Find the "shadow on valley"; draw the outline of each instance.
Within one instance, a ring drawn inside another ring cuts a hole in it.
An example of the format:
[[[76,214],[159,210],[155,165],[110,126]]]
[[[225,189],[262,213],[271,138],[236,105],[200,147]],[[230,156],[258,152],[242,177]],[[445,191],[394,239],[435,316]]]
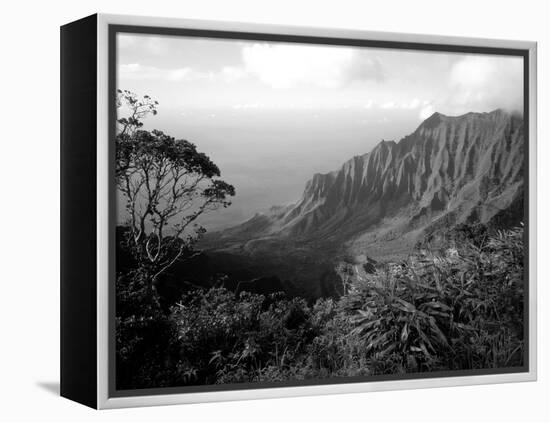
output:
[[[207,249],[193,253],[190,257],[176,263],[157,280],[156,289],[166,303],[173,304],[184,292],[194,289],[202,289],[216,287],[224,287],[237,295],[244,291],[267,295],[283,292],[287,297],[298,297],[306,299],[310,303],[319,298],[337,298],[342,292],[342,279],[335,270],[336,262],[328,253],[322,253],[322,249],[312,249],[312,247],[294,247],[273,241],[269,246],[268,251],[261,251],[252,255],[240,254],[238,252]],[[121,248],[117,248],[117,269],[123,272],[136,266],[132,256]],[[128,229],[123,227],[117,227],[117,246],[122,245]]]

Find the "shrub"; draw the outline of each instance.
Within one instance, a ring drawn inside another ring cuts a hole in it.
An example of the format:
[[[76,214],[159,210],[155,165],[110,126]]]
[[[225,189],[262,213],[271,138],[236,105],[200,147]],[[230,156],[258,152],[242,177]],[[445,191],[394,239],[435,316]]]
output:
[[[141,388],[169,386],[173,383],[173,339],[175,332],[173,323],[163,312],[159,303],[157,294],[153,289],[147,274],[140,271],[135,271],[117,277],[116,288],[116,380],[118,389],[137,389]]]
[[[308,340],[312,339],[311,312],[303,299],[282,299],[277,294],[267,298],[261,295],[242,292],[238,296],[224,288],[213,288],[208,290],[196,290],[186,295],[179,304],[174,307],[171,317],[177,328],[177,338],[180,354],[180,360],[177,366],[181,384],[246,382],[265,379],[264,372],[274,373],[276,368],[280,372],[288,362],[293,362],[305,350]]]
[[[146,274],[135,270],[117,280],[117,382],[120,388],[134,388],[266,381],[270,382],[350,376],[511,367],[523,365],[523,301],[524,297],[523,228],[519,227],[470,240],[466,237],[441,254],[422,249],[401,263],[388,263],[362,281],[353,281],[347,294],[337,299],[320,299],[310,307],[302,298],[287,298],[282,294],[262,295],[245,292],[236,293],[223,288],[197,289],[190,291],[168,310],[160,306],[158,294],[151,287]]]
[[[498,232],[481,245],[466,243],[442,256],[434,256],[429,253],[412,257],[407,261],[390,267],[371,276],[368,282],[359,287],[350,296],[363,305],[355,317],[356,328],[352,332],[361,336],[364,342],[364,350],[374,373],[395,373],[453,369],[472,369],[522,366],[523,359],[523,228]]]

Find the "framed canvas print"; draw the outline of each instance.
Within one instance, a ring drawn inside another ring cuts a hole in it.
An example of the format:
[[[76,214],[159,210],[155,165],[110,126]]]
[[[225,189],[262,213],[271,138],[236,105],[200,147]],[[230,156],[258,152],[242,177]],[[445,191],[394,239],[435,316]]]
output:
[[[529,381],[536,379],[536,168],[536,44],[532,42],[460,38],[122,16],[97,14],[61,27],[61,395],[92,407],[103,408],[491,383]]]

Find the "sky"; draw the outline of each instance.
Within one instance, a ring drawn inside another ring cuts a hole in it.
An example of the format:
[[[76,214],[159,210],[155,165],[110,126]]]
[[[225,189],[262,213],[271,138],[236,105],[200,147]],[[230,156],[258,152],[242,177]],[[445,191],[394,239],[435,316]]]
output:
[[[335,46],[118,33],[117,38],[117,87],[150,96],[159,102],[158,115],[145,118],[144,129],[158,129],[175,137],[190,140],[220,167],[223,179],[236,186],[237,194],[231,207],[212,214],[201,221],[208,230],[216,230],[235,225],[272,206],[289,204],[299,200],[307,181],[316,173],[326,173],[337,169],[351,157],[367,153],[381,140],[400,140],[436,111],[448,115],[459,115],[470,112],[488,112],[498,108],[521,112],[523,103],[523,63],[518,57]]]

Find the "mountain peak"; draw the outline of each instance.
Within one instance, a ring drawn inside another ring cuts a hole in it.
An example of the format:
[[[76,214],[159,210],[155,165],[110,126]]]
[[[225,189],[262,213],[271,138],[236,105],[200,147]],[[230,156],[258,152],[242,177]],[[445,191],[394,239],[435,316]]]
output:
[[[509,112],[502,108],[498,108],[489,112],[470,112],[456,116],[451,116],[445,115],[439,112],[434,113],[420,124],[417,130],[421,130],[425,129],[430,130],[435,129],[443,123],[456,123],[467,122],[480,119],[484,120],[488,119],[493,120],[502,120],[514,115],[514,113]]]
[[[408,249],[411,245],[401,241],[401,235],[408,234],[411,243],[419,231],[442,225],[453,225],[468,221],[472,216],[484,223],[493,219],[498,210],[508,209],[518,199],[522,189],[522,150],[524,139],[521,117],[511,125],[507,122],[515,116],[502,109],[486,113],[471,112],[458,116],[447,116],[437,112],[424,121],[415,132],[403,138],[398,142],[383,140],[368,153],[348,159],[338,170],[324,174],[317,173],[307,182],[300,200],[262,220],[254,219],[233,230],[232,234],[243,233],[250,237],[252,227],[258,239],[268,236],[306,240],[354,240],[352,244],[375,251],[391,246],[398,249]]]
[[[442,121],[446,116],[438,112],[435,112],[429,117],[425,120],[424,120],[420,126],[424,128],[431,129],[437,127]]]
[[[385,146],[391,146],[396,144],[397,143],[393,140],[386,140],[382,139],[378,145]]]

